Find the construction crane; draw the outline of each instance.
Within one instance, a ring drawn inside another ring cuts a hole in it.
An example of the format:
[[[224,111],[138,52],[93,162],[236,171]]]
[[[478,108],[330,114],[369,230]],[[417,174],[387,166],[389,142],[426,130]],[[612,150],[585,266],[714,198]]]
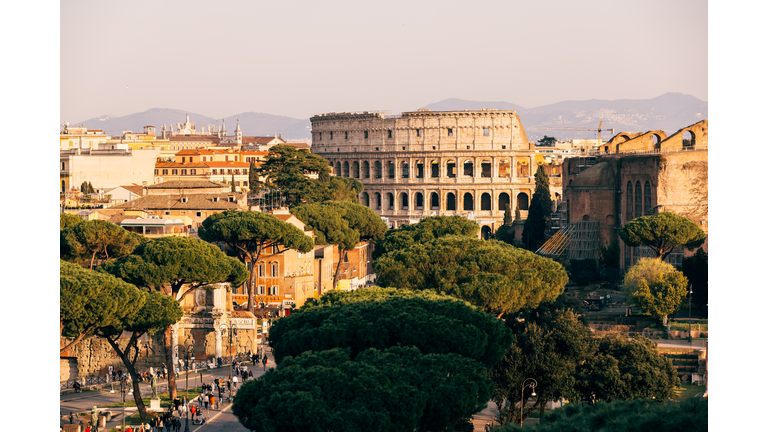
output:
[[[602,129],[602,125],[603,121],[600,121],[599,125],[597,129],[586,128],[570,127],[543,127],[538,130],[566,130],[589,131],[598,131],[597,137],[598,141],[598,145],[602,145],[601,136]],[[614,133],[614,128],[604,129],[612,134]]]

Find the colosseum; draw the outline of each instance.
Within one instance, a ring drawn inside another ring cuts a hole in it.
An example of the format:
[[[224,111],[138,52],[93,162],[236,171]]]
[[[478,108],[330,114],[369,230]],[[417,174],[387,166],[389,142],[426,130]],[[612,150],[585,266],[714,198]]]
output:
[[[463,215],[478,222],[483,236],[495,231],[502,223],[506,205],[510,203],[513,213],[517,208],[525,219],[534,188],[535,160],[533,144],[529,142],[519,116],[513,111],[486,109],[475,111],[435,111],[422,109],[393,116],[373,111],[318,114],[312,117],[312,152],[328,160],[335,175],[354,178],[365,185],[365,191],[360,194],[360,203],[371,208],[384,218],[392,228],[416,223],[424,217],[436,215]]]

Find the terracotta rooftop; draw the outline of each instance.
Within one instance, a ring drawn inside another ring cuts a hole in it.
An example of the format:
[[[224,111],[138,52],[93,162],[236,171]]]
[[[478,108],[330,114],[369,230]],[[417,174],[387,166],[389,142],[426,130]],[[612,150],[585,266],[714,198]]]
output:
[[[206,180],[176,180],[174,181],[162,182],[157,184],[149,185],[148,184],[147,189],[157,190],[168,189],[184,189],[207,188],[216,188],[229,187],[229,186]]]
[[[242,198],[243,194],[229,192],[227,193],[174,194],[158,195],[148,195],[126,203],[115,206],[112,208],[127,210],[156,210],[160,211],[179,210],[220,210],[237,209],[241,207],[236,200]],[[235,201],[230,203],[229,197],[233,197]]]

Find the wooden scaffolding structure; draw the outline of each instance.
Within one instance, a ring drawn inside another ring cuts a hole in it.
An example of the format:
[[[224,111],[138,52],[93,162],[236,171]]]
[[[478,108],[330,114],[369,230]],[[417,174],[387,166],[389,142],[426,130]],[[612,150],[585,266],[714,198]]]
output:
[[[535,253],[546,256],[559,257],[564,256],[570,259],[593,259],[597,260],[599,257],[599,221],[582,221],[570,223],[565,225],[544,243]]]

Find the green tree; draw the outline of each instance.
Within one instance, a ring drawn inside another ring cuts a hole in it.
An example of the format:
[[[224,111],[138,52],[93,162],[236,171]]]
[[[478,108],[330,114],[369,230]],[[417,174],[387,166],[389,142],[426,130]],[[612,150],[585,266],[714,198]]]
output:
[[[251,161],[249,168],[249,189],[251,194],[259,192],[261,187],[261,183],[259,177],[258,170],[254,161]]]
[[[703,308],[708,302],[708,254],[699,248],[694,255],[683,259],[682,266],[682,272],[690,283],[693,294],[692,302],[701,312]]]
[[[649,310],[655,317],[662,320],[665,326],[667,321],[667,315],[677,310],[680,306],[688,291],[688,281],[682,273],[669,264],[657,259],[645,258],[638,261],[635,266],[631,267],[625,276],[621,291],[630,296],[642,307]]]
[[[584,397],[591,398],[594,394],[594,399],[600,401],[609,401],[620,399],[653,398],[659,401],[664,401],[675,397],[673,389],[680,386],[680,381],[671,361],[659,353],[654,342],[639,336],[631,339],[619,334],[609,334],[598,339],[596,352],[579,366],[576,387]]]
[[[91,220],[67,227],[60,231],[60,258],[66,261],[73,262],[92,269],[98,264],[113,259],[118,259],[129,255],[137,245],[147,240],[141,235],[129,232],[117,225],[103,220]]]
[[[483,240],[461,236],[444,236],[427,243],[417,243],[403,249],[390,252],[376,260],[375,267],[378,283],[385,287],[397,287],[414,290],[431,289],[466,301],[488,312],[498,315],[515,312],[525,307],[534,307],[544,301],[552,301],[564,291],[567,275],[562,266],[552,260],[495,240]]]
[[[139,379],[135,364],[140,351],[138,340],[145,334],[153,334],[166,328],[181,319],[183,312],[179,304],[169,296],[156,291],[142,293],[145,299],[141,308],[137,311],[120,319],[117,324],[95,328],[95,335],[105,339],[114,350],[125,366],[132,380],[134,399],[142,420],[147,420],[149,415],[141,398],[141,392],[139,388]],[[127,342],[121,341],[122,332],[131,332]]]
[[[479,225],[474,221],[468,219],[462,216],[431,216],[421,220],[416,224],[403,226],[393,230],[386,231],[383,237],[375,242],[375,248],[372,256],[374,260],[389,252],[403,249],[417,243],[425,243],[440,237],[448,235],[458,235],[472,237],[476,237],[479,230]]]
[[[282,367],[282,361],[289,356],[295,357],[308,350],[319,351],[337,348],[350,348],[352,357],[369,348],[383,349],[393,346],[414,346],[425,354],[443,354],[454,353],[480,362],[489,368],[500,360],[511,341],[511,335],[500,321],[461,300],[427,291],[415,293],[402,290],[377,288],[373,289],[359,289],[363,294],[334,294],[335,299],[319,307],[315,304],[301,308],[287,317],[280,319],[270,330],[269,339],[277,364]]]
[[[514,223],[514,219],[512,218],[510,205],[506,204],[505,213],[503,222],[502,226],[498,228],[495,234],[495,239],[506,243],[512,245],[515,237]]]
[[[166,294],[179,303],[183,302],[184,298],[200,289],[212,291],[216,284],[228,283],[232,286],[241,285],[248,277],[248,272],[244,264],[233,258],[227,256],[217,247],[199,239],[184,237],[172,236],[155,239],[138,246],[130,256],[101,265],[98,270],[111,274],[140,287]],[[171,329],[168,327],[164,329],[165,360],[167,365],[173,365]],[[171,399],[175,398],[177,390],[174,374],[168,374],[168,382]]]
[[[359,203],[358,195],[364,191],[364,185],[355,179],[336,176],[330,178],[327,186],[321,189],[324,191],[321,196],[323,201],[342,201],[357,204]]]
[[[381,349],[368,349],[356,355],[351,355],[349,349],[338,348],[325,351],[307,351],[296,357],[286,358],[277,369],[270,370],[261,379],[245,382],[233,404],[233,413],[246,428],[255,431],[321,432],[330,430],[383,432],[397,430],[450,431],[461,419],[483,409],[494,387],[485,374],[485,369],[481,363],[455,354],[423,354],[416,347],[396,347]]]
[[[556,432],[564,431],[575,432],[628,432],[671,431],[708,432],[708,398],[692,398],[678,402],[661,402],[657,400],[639,399],[625,401],[619,400],[608,403],[598,403],[594,405],[570,404],[555,410],[541,419],[536,426],[507,425],[492,430],[496,432],[517,432],[521,431]]]
[[[84,219],[76,215],[68,213],[60,213],[60,231],[68,227],[85,221]]]
[[[143,306],[145,299],[144,293],[134,286],[115,277],[90,270],[83,269],[81,266],[60,260],[60,327],[61,335],[73,340],[60,349],[62,352],[84,339],[92,336],[98,328],[117,325],[128,316],[134,314]]]
[[[302,204],[325,201],[325,191],[330,180],[330,170],[328,161],[304,149],[298,149],[294,147],[285,145],[278,145],[270,148],[267,157],[258,169],[259,176],[264,177],[267,185],[279,189],[290,207]],[[318,180],[311,179],[306,176],[313,173],[318,173]]]
[[[630,221],[619,230],[619,236],[627,245],[632,247],[644,245],[655,251],[659,260],[663,260],[674,251],[677,246],[682,245],[691,251],[703,244],[706,239],[706,233],[690,219],[670,212],[663,212],[654,215],[639,217]]]
[[[523,244],[525,248],[531,251],[537,250],[545,241],[545,232],[546,224],[552,209],[552,204],[549,187],[549,180],[542,165],[540,165],[535,175],[535,190],[530,205],[527,219],[524,224],[522,235]]]
[[[231,192],[236,192],[235,181],[234,174],[232,174],[231,179]]]
[[[554,146],[557,141],[558,140],[554,137],[550,137],[545,135],[544,138],[541,139],[537,141],[539,147],[540,146],[545,146],[549,147]]]
[[[299,219],[306,224],[305,229],[313,231],[317,235],[316,244],[321,245],[335,244],[340,250],[339,260],[335,271],[332,286],[335,287],[338,280],[341,264],[347,261],[348,252],[354,249],[359,242],[378,238],[387,230],[387,226],[379,216],[368,207],[355,203],[336,201],[328,201],[321,203],[293,207],[291,211]]]
[[[236,255],[243,263],[247,261],[252,263],[248,280],[248,310],[252,312],[255,283],[256,283],[258,263],[262,255],[266,253],[272,256],[279,254],[289,249],[294,249],[305,254],[314,248],[314,240],[292,224],[284,222],[272,215],[260,212],[229,210],[224,212],[211,215],[203,221],[198,233],[200,238],[209,242],[218,242],[226,244],[230,253]]]
[[[514,334],[514,339],[505,356],[493,369],[490,376],[496,386],[493,398],[498,407],[509,406],[500,413],[504,421],[519,423],[521,396],[527,401],[534,389],[537,396],[535,403],[524,408],[522,415],[526,419],[537,407],[543,416],[545,406],[548,401],[562,398],[577,399],[579,394],[575,387],[576,383],[577,368],[591,355],[595,345],[591,330],[587,326],[583,318],[559,304],[543,304],[535,309],[526,309],[514,316],[508,316],[505,321],[507,326]],[[535,389],[527,387],[522,395],[524,381],[532,377],[537,383]]]

